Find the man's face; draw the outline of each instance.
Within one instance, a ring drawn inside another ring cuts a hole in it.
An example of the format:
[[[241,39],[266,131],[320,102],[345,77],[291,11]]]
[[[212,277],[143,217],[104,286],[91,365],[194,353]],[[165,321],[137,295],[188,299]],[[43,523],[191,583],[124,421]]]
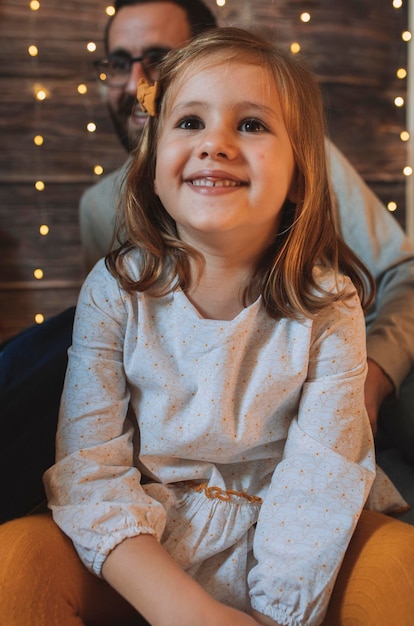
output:
[[[161,2],[147,3],[122,7],[116,14],[111,24],[108,35],[108,55],[119,53],[133,57],[139,57],[152,48],[161,48],[168,49],[177,48],[191,38],[191,32],[186,13],[182,8],[170,2]],[[124,86],[120,87],[107,86],[107,100],[109,112],[117,133],[124,147],[130,152],[135,146],[142,132],[147,116],[141,112],[136,99],[137,84],[139,79],[145,76],[141,63],[137,62],[132,64],[130,73]]]

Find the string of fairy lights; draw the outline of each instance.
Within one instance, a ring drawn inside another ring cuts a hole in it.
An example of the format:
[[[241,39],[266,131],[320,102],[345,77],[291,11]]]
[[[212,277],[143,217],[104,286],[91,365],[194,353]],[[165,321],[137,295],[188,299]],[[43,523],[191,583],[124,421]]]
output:
[[[406,120],[408,131],[408,141],[412,137],[407,146],[408,163],[414,166],[414,108],[413,104],[414,100],[414,46],[411,42],[408,47],[407,61],[407,65],[410,70],[407,77],[407,90],[409,107],[407,107]],[[407,211],[406,214],[406,231],[411,241],[414,241],[414,174],[407,179],[406,192]],[[408,24],[409,32],[414,33],[414,0],[409,0],[408,15]]]
[[[406,82],[408,78],[408,65],[395,68],[396,76],[402,82],[401,95],[397,95],[394,100],[394,106],[400,109],[406,107]],[[37,103],[47,100],[51,95],[46,85],[36,82],[33,86],[33,95]],[[38,231],[42,237],[54,236],[46,218],[38,226]],[[34,134],[33,141],[36,150],[45,150],[45,138],[39,132]],[[304,24],[312,24],[313,17],[311,12],[305,11],[298,14],[298,19]],[[40,52],[38,43],[28,43],[27,52],[30,57],[37,57]],[[409,128],[402,128],[400,132],[400,140],[411,146],[410,132]],[[35,280],[43,280],[45,276],[45,269],[39,266],[33,269],[33,276]],[[33,181],[36,192],[41,193],[46,189],[46,182],[39,178]],[[29,4],[29,10],[35,13],[41,11],[41,0],[31,0]],[[402,175],[408,178],[413,175],[413,164],[407,162],[402,171]],[[88,92],[88,86],[84,83],[79,83],[76,88],[79,96],[84,97]],[[293,55],[301,51],[301,41],[291,41],[290,50]],[[410,44],[413,34],[407,29],[400,34],[403,42]],[[97,132],[97,123],[91,119],[86,125],[86,132],[91,133]],[[414,1],[412,0],[389,0],[396,11],[400,10],[403,6],[404,1]],[[86,44],[87,53],[93,54],[97,51],[96,42],[90,41]],[[99,176],[104,173],[104,167],[97,162],[93,168],[94,175]],[[388,210],[392,212],[398,209],[397,202],[391,198],[387,204]],[[41,324],[44,320],[44,314],[37,311],[34,315],[34,322]],[[108,16],[114,15],[114,6],[106,6],[105,11]],[[224,8],[227,0],[216,0],[217,8]],[[407,156],[414,151],[407,150]],[[408,52],[405,58],[409,58]],[[408,115],[404,116],[408,119]]]

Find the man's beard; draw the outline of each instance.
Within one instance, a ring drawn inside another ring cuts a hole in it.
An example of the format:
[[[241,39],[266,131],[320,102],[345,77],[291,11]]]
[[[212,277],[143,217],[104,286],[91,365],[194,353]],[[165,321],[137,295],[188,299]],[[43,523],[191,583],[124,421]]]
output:
[[[121,102],[117,111],[114,111],[108,104],[108,111],[116,133],[122,145],[128,153],[132,152],[139,140],[139,135],[131,136],[128,129],[128,120],[137,102],[136,98],[129,94],[125,94]]]

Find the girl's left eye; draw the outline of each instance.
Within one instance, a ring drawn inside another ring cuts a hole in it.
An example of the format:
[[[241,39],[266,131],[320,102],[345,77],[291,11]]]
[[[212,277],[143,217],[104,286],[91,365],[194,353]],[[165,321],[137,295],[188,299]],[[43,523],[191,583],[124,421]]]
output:
[[[244,120],[240,123],[239,128],[241,131],[248,132],[252,133],[263,132],[267,130],[266,126],[260,121],[254,118],[251,118]]]
[[[178,128],[186,130],[199,130],[205,127],[204,126],[204,125],[200,119],[196,117],[186,117],[178,122],[177,127]]]

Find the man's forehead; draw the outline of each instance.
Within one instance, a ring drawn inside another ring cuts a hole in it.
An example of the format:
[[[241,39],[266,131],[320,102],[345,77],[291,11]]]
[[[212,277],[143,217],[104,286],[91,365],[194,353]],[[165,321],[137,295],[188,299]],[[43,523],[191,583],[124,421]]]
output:
[[[110,49],[116,48],[129,49],[140,53],[149,47],[157,46],[173,48],[180,46],[191,37],[191,28],[185,10],[181,7],[171,2],[147,2],[142,4],[128,5],[118,10],[111,23],[108,33],[108,44]]]

